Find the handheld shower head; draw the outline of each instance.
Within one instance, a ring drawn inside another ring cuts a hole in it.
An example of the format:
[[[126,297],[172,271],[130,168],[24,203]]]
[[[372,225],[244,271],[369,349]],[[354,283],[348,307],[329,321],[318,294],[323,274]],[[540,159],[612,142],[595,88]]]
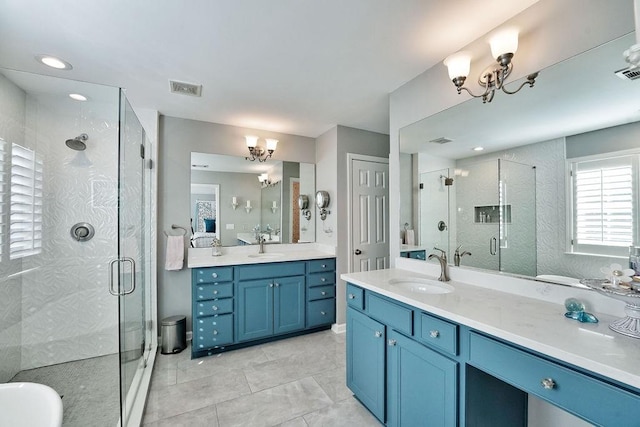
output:
[[[87,134],[86,133],[82,133],[82,134],[72,139],[67,139],[65,142],[66,146],[76,151],[82,151],[86,149],[86,145],[85,143],[89,138]]]

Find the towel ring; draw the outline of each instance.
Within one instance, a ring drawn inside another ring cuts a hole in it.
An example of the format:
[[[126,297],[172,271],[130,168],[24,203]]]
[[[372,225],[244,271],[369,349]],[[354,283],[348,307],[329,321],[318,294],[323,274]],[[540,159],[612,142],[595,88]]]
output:
[[[187,229],[181,226],[174,224],[172,224],[171,227],[172,230],[179,229],[183,230],[183,232],[181,235],[181,236],[185,236],[187,233]],[[165,236],[169,237],[168,236],[170,235],[166,232],[168,231],[164,231]]]

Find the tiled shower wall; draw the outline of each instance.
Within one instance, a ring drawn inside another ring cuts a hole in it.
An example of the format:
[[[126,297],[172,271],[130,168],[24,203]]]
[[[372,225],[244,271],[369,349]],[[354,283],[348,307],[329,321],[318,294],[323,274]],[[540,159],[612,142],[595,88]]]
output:
[[[0,281],[0,294],[7,297],[0,301],[0,317],[4,330],[0,331],[0,354],[3,362],[0,371],[0,381],[9,381],[16,371],[118,352],[118,300],[108,292],[108,262],[117,256],[117,168],[118,90],[106,87],[99,96],[85,103],[78,103],[63,96],[55,96],[26,94],[10,82],[2,80],[3,85],[22,95],[25,100],[17,110],[22,110],[24,139],[9,135],[8,143],[15,142],[36,151],[44,161],[43,246],[41,253],[9,262],[7,242],[3,242],[3,254]],[[80,243],[70,237],[70,227],[77,222],[89,222],[96,228],[96,235],[91,241]],[[77,152],[66,147],[65,141],[82,133],[89,134],[86,152]],[[2,105],[0,115],[3,123],[8,119],[6,106]],[[10,273],[20,273],[9,279]],[[14,97],[13,106],[19,105]],[[9,235],[4,228],[3,236]]]

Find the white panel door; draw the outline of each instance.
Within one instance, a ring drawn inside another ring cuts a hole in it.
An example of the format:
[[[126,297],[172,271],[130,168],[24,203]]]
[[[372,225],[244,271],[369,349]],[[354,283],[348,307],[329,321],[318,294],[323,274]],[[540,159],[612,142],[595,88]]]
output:
[[[388,220],[389,200],[388,180],[389,168],[388,163],[383,163],[353,159],[351,167],[352,172],[351,187],[351,224],[352,272],[356,272],[388,268],[389,264],[389,239]]]

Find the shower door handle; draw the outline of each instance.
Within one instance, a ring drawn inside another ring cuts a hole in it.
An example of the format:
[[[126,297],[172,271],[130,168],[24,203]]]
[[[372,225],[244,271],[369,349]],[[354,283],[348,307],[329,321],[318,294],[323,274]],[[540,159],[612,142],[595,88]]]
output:
[[[128,257],[122,257],[124,258],[116,259],[112,260],[109,264],[109,291],[112,295],[117,296],[121,296],[130,294],[135,291],[136,283],[136,269],[135,262],[132,258]],[[131,285],[130,289],[119,292],[119,289],[115,289],[114,286],[115,282],[114,277],[114,266],[117,262],[120,266],[120,264],[129,263],[131,267],[130,277],[131,279]]]
[[[497,253],[497,240],[495,237],[491,237],[493,238],[490,238],[489,243],[490,254],[492,255],[496,255]]]

